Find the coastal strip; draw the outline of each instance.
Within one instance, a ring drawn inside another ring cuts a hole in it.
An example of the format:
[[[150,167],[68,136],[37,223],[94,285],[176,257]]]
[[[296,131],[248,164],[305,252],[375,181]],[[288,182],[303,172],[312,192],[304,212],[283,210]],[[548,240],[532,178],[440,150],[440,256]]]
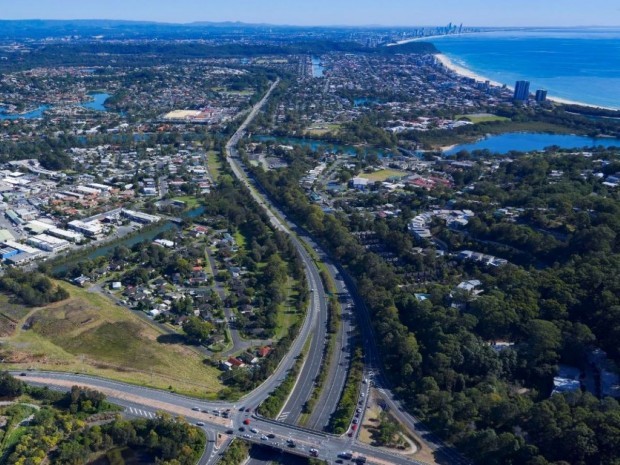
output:
[[[514,86],[498,82],[487,78],[469,69],[457,64],[444,54],[436,54],[435,57],[443,66],[457,74],[462,76],[484,82],[488,80],[491,85],[501,87],[505,86],[507,89],[514,90]],[[577,105],[586,107],[610,110],[616,111],[618,108],[608,107],[560,98],[555,96],[550,96],[547,98],[555,103],[569,105]]]

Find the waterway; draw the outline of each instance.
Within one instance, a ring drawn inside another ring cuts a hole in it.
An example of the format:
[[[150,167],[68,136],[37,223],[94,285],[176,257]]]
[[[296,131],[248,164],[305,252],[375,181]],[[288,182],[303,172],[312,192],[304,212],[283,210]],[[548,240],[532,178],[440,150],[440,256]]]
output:
[[[534,133],[508,133],[486,137],[473,143],[457,145],[443,152],[446,156],[454,155],[460,151],[465,150],[471,152],[477,150],[488,150],[492,153],[499,154],[504,154],[514,151],[524,152],[541,151],[550,146],[557,146],[563,149],[577,149],[597,147],[601,146],[606,147],[620,147],[620,139],[616,138],[594,138],[583,136]]]
[[[123,246],[130,248],[134,245],[146,241],[152,241],[159,235],[164,232],[179,229],[179,225],[171,221],[165,221],[152,228],[147,228],[135,234],[130,235],[123,239],[117,240],[111,243],[94,249],[86,254],[74,259],[60,264],[52,268],[52,272],[55,274],[66,272],[71,265],[80,261],[91,260],[110,254],[116,247]],[[196,208],[183,213],[179,216],[182,218],[195,218],[203,214],[206,209],[202,206]]]
[[[42,118],[45,111],[51,107],[47,105],[41,105],[36,109],[29,112],[17,114],[13,113],[6,113],[6,109],[0,108],[0,120],[6,120],[29,119],[35,119]]]
[[[49,105],[41,105],[37,108],[29,112],[19,114],[11,113],[7,113],[6,110],[0,107],[0,120],[34,119],[38,119],[43,118],[45,111],[53,107]],[[90,94],[94,101],[84,102],[77,105],[87,109],[98,111],[107,111],[104,105],[105,101],[111,96],[107,93],[94,93]]]
[[[312,63],[312,77],[319,78],[324,76],[324,68],[321,61],[318,57],[312,57],[311,61]]]
[[[362,146],[358,147],[349,145],[334,144],[326,141],[291,137],[279,137],[260,135],[251,137],[254,141],[264,142],[273,141],[279,144],[292,146],[297,145],[310,148],[312,151],[326,150],[343,153],[347,155],[355,156],[359,153],[372,153],[376,154],[380,157],[389,157],[390,153],[384,150],[373,148],[374,147]]]

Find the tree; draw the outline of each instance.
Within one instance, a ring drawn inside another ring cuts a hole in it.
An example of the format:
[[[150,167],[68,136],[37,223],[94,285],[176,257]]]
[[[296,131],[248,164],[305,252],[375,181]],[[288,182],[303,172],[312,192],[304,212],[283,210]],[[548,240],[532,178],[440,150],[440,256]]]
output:
[[[199,344],[204,343],[210,336],[214,328],[212,324],[203,320],[198,317],[190,317],[187,322],[183,325],[183,329],[187,336],[190,341],[194,343]]]
[[[9,374],[9,373],[5,371],[0,374],[0,397],[9,397],[11,398],[20,396],[24,391],[24,383],[18,379]]]

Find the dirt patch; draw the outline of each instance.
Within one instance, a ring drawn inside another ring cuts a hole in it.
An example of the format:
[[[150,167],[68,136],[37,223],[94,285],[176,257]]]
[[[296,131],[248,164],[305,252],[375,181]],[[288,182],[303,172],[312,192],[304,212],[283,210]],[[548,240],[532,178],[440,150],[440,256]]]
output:
[[[397,423],[400,427],[399,435],[402,443],[402,447],[380,447],[388,451],[410,456],[415,456],[415,459],[432,465],[436,465],[434,454],[431,448],[413,431],[408,430],[405,426],[397,422],[398,421],[388,414],[389,421]],[[375,436],[380,425],[383,411],[382,407],[381,396],[376,389],[372,388],[370,391],[368,401],[368,407],[363,416],[361,428],[359,435],[359,440],[364,443],[375,446]]]

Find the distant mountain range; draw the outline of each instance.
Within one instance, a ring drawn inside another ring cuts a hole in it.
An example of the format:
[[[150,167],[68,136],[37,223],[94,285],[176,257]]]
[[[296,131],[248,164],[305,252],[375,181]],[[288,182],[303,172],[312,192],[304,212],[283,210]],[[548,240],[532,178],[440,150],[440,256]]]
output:
[[[23,39],[59,38],[71,36],[78,36],[82,38],[99,37],[106,39],[130,39],[151,38],[155,37],[169,39],[182,37],[187,39],[198,38],[205,38],[216,35],[228,34],[235,35],[246,33],[284,33],[290,31],[295,31],[299,32],[320,30],[351,29],[351,27],[308,27],[262,24],[253,24],[238,22],[196,22],[183,24],[139,21],[111,20],[0,20],[0,40]],[[378,27],[376,29],[389,29]]]

